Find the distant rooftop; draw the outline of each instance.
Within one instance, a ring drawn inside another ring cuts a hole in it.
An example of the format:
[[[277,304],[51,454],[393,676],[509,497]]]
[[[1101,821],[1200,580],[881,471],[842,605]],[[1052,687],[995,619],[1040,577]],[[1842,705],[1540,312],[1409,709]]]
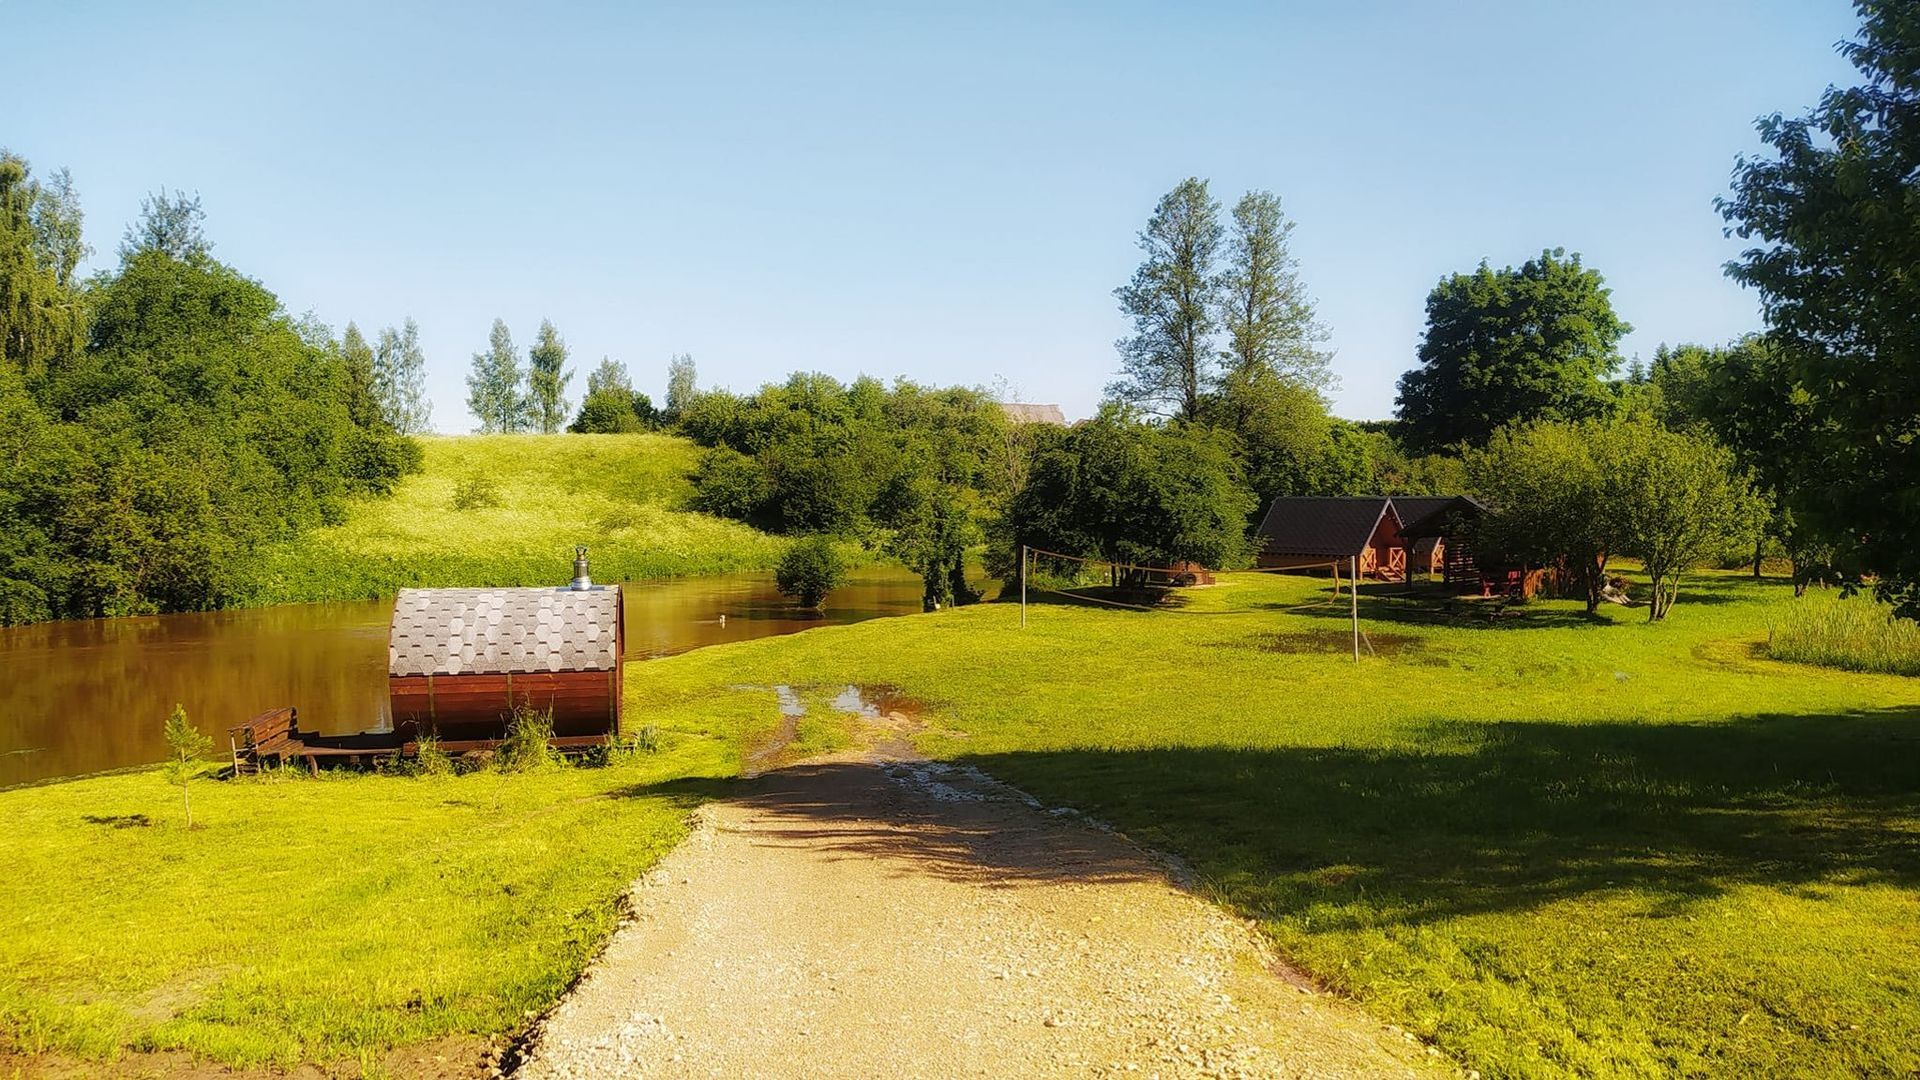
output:
[[[1060,407],[1056,404],[1043,404],[1002,402],[1001,408],[1008,419],[1016,423],[1034,423],[1066,426],[1067,421]]]

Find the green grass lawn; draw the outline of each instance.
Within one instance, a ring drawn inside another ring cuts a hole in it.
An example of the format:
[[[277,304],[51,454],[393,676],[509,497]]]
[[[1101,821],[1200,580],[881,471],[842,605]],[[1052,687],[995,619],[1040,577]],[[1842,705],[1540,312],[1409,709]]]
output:
[[[690,474],[701,450],[683,438],[663,434],[589,435],[425,436],[423,471],[404,479],[391,497],[355,500],[342,525],[318,529],[263,554],[258,585],[248,601],[257,604],[374,598],[404,587],[550,584],[570,573],[573,544],[589,544],[596,578],[616,581],[770,568],[784,549],[784,542],[745,525],[692,511]],[[475,476],[491,480],[499,505],[455,509],[455,489]]]
[[[1325,581],[1243,575],[1192,595],[1188,614],[1146,614],[1082,607],[1037,605],[1024,632],[1010,604],[859,625],[691,654],[631,671],[636,711],[676,725],[739,706],[734,684],[889,684],[926,702],[935,725],[927,749],[976,764],[1053,802],[1080,807],[1190,861],[1209,893],[1257,920],[1295,963],[1489,1076],[1910,1075],[1920,1063],[1920,682],[1766,660],[1767,629],[1794,603],[1787,587],[1720,575],[1687,589],[1668,623],[1647,626],[1643,610],[1610,609],[1593,625],[1571,603],[1541,602],[1502,622],[1438,623],[1407,602],[1363,596],[1361,614],[1381,656],[1349,659],[1344,606],[1323,605]]]
[[[343,774],[200,781],[193,786],[194,830],[184,828],[179,791],[148,770],[0,792],[0,943],[0,1052],[105,1059],[130,1050],[179,1050],[233,1065],[359,1064],[375,1075],[384,1050],[453,1035],[498,1039],[524,1028],[528,1013],[551,1005],[612,931],[627,885],[683,836],[687,810],[701,798],[700,777],[735,774],[743,732],[709,717],[696,732],[664,732],[660,751],[619,764],[510,775],[487,772],[439,778]],[[764,713],[771,693],[753,700]]]
[[[146,772],[0,792],[0,1048],[103,1056],[125,1048],[184,1048],[225,1063],[347,1060],[446,1034],[506,1035],[561,991],[612,925],[624,885],[681,835],[686,807],[717,791],[779,722],[773,685],[788,682],[811,709],[796,736],[812,750],[845,746],[847,732],[822,709],[846,683],[891,686],[925,703],[929,752],[977,764],[1055,803],[1079,807],[1187,860],[1210,895],[1256,919],[1293,963],[1490,1077],[1697,1075],[1908,1075],[1920,1058],[1920,682],[1768,660],[1767,631],[1796,603],[1785,586],[1720,575],[1692,587],[1664,625],[1618,608],[1589,624],[1570,603],[1540,602],[1503,621],[1441,622],[1401,599],[1363,596],[1362,616],[1380,654],[1356,665],[1346,656],[1345,609],[1326,602],[1324,580],[1243,575],[1192,593],[1182,614],[1036,604],[1023,631],[1014,604],[994,604],[719,647],[628,667],[628,720],[657,726],[663,749],[632,764],[524,776],[203,782],[194,799],[202,830],[180,828],[177,792]]]

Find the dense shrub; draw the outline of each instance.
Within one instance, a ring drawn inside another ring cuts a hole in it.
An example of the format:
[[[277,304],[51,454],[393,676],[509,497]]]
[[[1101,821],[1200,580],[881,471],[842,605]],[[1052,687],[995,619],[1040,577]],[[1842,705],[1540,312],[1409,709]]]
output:
[[[693,501],[695,508],[707,513],[743,521],[754,521],[761,517],[771,493],[771,485],[765,470],[752,458],[728,447],[718,446],[705,452],[694,475],[696,493]]]
[[[775,577],[778,590],[808,607],[820,608],[831,591],[844,582],[845,567],[839,550],[829,537],[815,535],[796,541],[782,558],[776,569]]]

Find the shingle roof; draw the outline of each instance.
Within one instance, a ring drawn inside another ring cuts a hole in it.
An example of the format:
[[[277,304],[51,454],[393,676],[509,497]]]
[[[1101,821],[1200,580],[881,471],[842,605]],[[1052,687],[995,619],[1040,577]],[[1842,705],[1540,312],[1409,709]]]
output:
[[[406,589],[396,597],[390,635],[389,672],[393,676],[612,670],[616,664],[616,642],[621,593],[616,586],[582,590],[542,588],[458,589]]]
[[[1004,403],[1000,405],[1008,420],[1018,423],[1039,423],[1066,426],[1066,420],[1063,412],[1057,404]]]
[[[1486,510],[1483,505],[1469,496],[1448,497],[1393,497],[1393,502],[1402,523],[1403,536],[1424,537],[1437,536],[1446,531],[1447,519],[1455,515],[1474,516]]]
[[[1366,547],[1383,515],[1393,513],[1391,501],[1384,497],[1281,497],[1274,500],[1256,533],[1262,540],[1262,552],[1266,554],[1328,556],[1356,556]]]

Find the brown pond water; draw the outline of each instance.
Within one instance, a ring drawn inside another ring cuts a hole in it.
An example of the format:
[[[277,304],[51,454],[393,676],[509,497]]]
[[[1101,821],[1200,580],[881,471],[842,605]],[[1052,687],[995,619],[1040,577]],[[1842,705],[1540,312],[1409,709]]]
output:
[[[226,751],[225,729],[271,707],[294,705],[304,729],[339,734],[389,728],[385,679],[391,599],[361,603],[307,604],[208,613],[58,622],[0,629],[0,787],[154,762],[165,756],[161,728],[174,702],[183,704],[198,727],[216,738],[215,756]],[[867,568],[833,593],[824,614],[803,611],[777,593],[768,572],[629,584],[624,592],[628,660],[645,660],[706,646],[920,611],[919,577],[899,568]]]

